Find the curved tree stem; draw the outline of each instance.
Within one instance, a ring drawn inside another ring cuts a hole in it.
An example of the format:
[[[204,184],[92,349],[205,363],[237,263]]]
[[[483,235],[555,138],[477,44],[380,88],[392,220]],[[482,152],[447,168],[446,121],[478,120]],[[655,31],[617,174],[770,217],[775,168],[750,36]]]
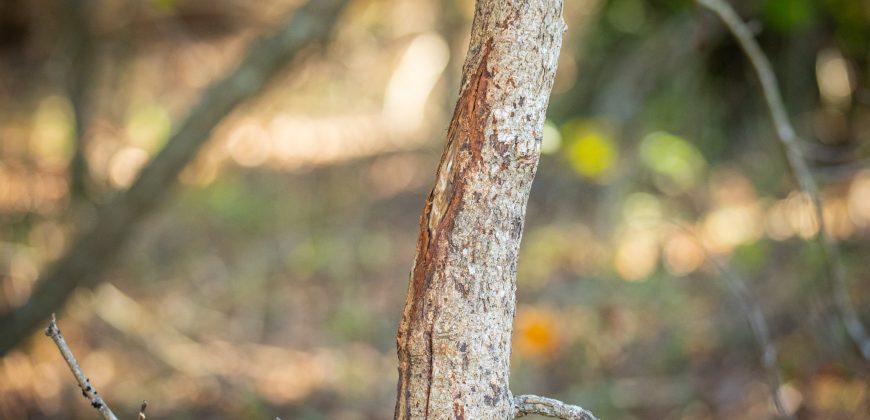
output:
[[[514,397],[515,417],[522,417],[528,415],[539,415],[566,420],[598,420],[590,411],[578,406],[567,404],[561,401],[549,398],[532,395],[522,395]]]

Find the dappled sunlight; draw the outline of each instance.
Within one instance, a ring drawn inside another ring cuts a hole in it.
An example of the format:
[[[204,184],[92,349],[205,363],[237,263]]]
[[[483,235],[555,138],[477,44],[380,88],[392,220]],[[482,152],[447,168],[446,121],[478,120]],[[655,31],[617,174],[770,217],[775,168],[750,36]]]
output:
[[[824,410],[832,412],[839,412],[855,413],[866,412],[870,407],[870,403],[868,403],[868,384],[860,379],[852,380],[847,380],[831,375],[823,375],[813,381],[810,397],[813,401],[814,405]]]
[[[622,215],[627,225],[634,229],[640,230],[653,229],[659,228],[664,221],[664,211],[660,200],[651,194],[639,192],[635,192],[626,197],[622,207]]]
[[[705,250],[698,243],[696,237],[691,234],[684,232],[675,232],[664,241],[663,248],[663,259],[664,265],[668,272],[676,276],[686,275],[691,273],[698,269],[706,260]]]
[[[74,128],[74,124],[71,105],[66,98],[52,95],[45,98],[40,102],[35,112],[32,123],[33,130],[31,134],[30,144],[31,152],[38,157],[43,165],[58,167],[63,166],[72,154],[71,140]]]
[[[807,193],[799,192],[792,192],[785,200],[785,217],[790,227],[792,232],[805,239],[814,237],[818,232],[819,226],[813,202]]]
[[[383,112],[386,118],[391,121],[398,133],[412,133],[420,128],[423,123],[425,106],[432,90],[442,74],[447,64],[449,56],[449,50],[445,40],[435,33],[427,33],[415,37],[402,55],[386,87],[384,98]]]
[[[201,167],[192,169],[185,175],[192,184],[205,185],[214,178],[211,174],[219,167],[225,165],[227,160],[243,167],[266,167],[279,170],[298,171],[320,166],[344,163],[356,159],[371,157],[384,153],[412,150],[422,147],[422,137],[415,135],[408,136],[400,132],[401,128],[394,125],[393,121],[380,114],[367,114],[314,118],[301,115],[281,114],[266,122],[248,119],[229,129],[225,144],[225,151],[211,148],[190,165]]]
[[[219,157],[216,154],[204,153],[186,166],[179,175],[179,181],[183,184],[188,186],[205,187],[214,182],[218,175],[221,165]]]
[[[711,250],[718,253],[729,252],[739,245],[750,243],[760,238],[763,231],[762,208],[756,203],[724,207],[715,209],[706,215],[702,223],[703,236],[705,245]]]
[[[261,165],[269,158],[272,151],[272,139],[270,133],[261,125],[254,122],[245,122],[240,124],[231,131],[228,137],[227,146],[228,151],[235,163],[244,167],[253,167]]]
[[[618,236],[614,252],[613,263],[616,271],[623,280],[636,281],[643,280],[657,268],[660,252],[657,235],[653,231],[647,230],[628,229]]]
[[[543,138],[541,144],[541,153],[545,155],[554,153],[560,150],[562,146],[562,136],[559,130],[553,122],[548,119],[545,123],[543,133]]]
[[[850,187],[847,200],[848,206],[848,213],[852,222],[859,227],[866,228],[870,227],[870,170],[865,169],[858,174],[853,181]]]
[[[786,202],[785,200],[778,200],[770,205],[765,220],[765,234],[772,239],[780,241],[788,239],[794,235],[795,233],[790,223],[787,215]]]
[[[210,127],[189,126],[188,115],[217,104],[225,92],[206,90],[236,68],[259,37],[277,28],[304,0],[270,0],[263,2],[152,1],[136,4],[107,0],[89,16],[92,62],[74,54],[63,2],[11,2],[0,7],[0,210],[0,317],[26,304],[57,260],[88,248],[79,234],[117,217],[106,212],[164,150],[179,130],[201,133],[196,155],[172,163],[184,168],[153,185],[163,196],[152,202],[147,194],[130,206],[129,223],[95,241],[115,236],[68,274],[87,274],[65,306],[54,308],[63,333],[93,383],[124,419],[146,398],[150,418],[378,419],[393,416],[397,378],[396,334],[420,232],[420,215],[433,183],[460,85],[475,1],[377,0],[350,3],[331,40],[306,46],[254,96],[235,106]],[[763,355],[746,320],[743,297],[757,302],[779,356],[780,392],[786,412],[798,418],[869,419],[868,390],[857,348],[850,345],[838,313],[814,204],[783,153],[752,66],[712,17],[686,4],[661,4],[639,0],[573,0],[563,4],[567,29],[540,142],[541,153],[524,220],[512,222],[519,241],[510,392],[548,395],[584,405],[603,418],[707,420],[722,418],[768,418],[774,410]],[[773,0],[740,8],[778,76],[786,109],[822,198],[823,225],[842,253],[841,266],[858,319],[869,321],[866,259],[870,226],[868,67],[870,20],[857,7]],[[39,331],[0,359],[0,418],[94,418],[52,341]],[[745,296],[735,297],[722,268],[745,282]],[[448,251],[460,252],[467,244],[448,241]]]
[[[854,225],[849,217],[848,205],[844,199],[839,198],[823,201],[823,211],[824,225],[826,230],[833,238],[841,240],[848,239],[854,233],[855,229]]]
[[[6,302],[6,306],[10,308],[15,308],[24,304],[30,295],[33,286],[39,274],[38,268],[31,253],[25,247],[16,251],[9,261],[8,276],[3,285],[3,290]]]
[[[161,148],[171,133],[171,119],[167,110],[158,104],[150,103],[134,105],[129,112],[125,124],[125,133],[129,143],[130,144],[145,150],[152,154]]]
[[[24,166],[5,165],[0,161],[0,210],[5,213],[18,214],[32,212],[43,214],[51,214],[63,207],[68,188],[67,181],[62,173],[52,170],[37,172],[28,171]]]
[[[840,106],[848,106],[850,101],[853,87],[853,83],[848,64],[839,51],[832,49],[827,49],[820,52],[817,58],[816,65],[816,74],[819,90],[823,99],[831,105]]]
[[[786,383],[779,387],[778,390],[781,395],[784,408],[786,413],[793,416],[803,404],[804,396],[798,388],[792,384]],[[772,407],[774,403],[771,399],[768,404]]]
[[[109,164],[109,179],[112,185],[118,188],[122,188],[129,187],[136,178],[138,174],[148,161],[150,157],[147,151],[140,148],[131,146],[118,150],[112,157]]]
[[[144,390],[152,400],[159,400],[164,407],[202,406],[220,402],[224,393],[254,391],[272,403],[282,405],[303,399],[316,392],[331,389],[345,396],[365,394],[380,382],[381,375],[393,361],[393,351],[381,352],[364,343],[355,343],[343,349],[319,348],[303,351],[270,345],[214,340],[195,341],[171,327],[160,314],[146,311],[141,303],[134,301],[112,286],[107,284],[102,286],[91,296],[81,295],[71,310],[73,318],[65,322],[64,333],[82,356],[79,361],[94,382],[110,392],[118,400],[136,401]],[[66,367],[58,357],[50,341],[39,340],[34,342],[41,350],[26,355],[17,351],[0,360],[0,413],[5,417],[15,412],[15,401],[36,398],[47,413],[56,412],[73,386]],[[85,321],[95,315],[115,328],[113,334],[142,344],[146,363],[142,363],[141,352],[126,354],[113,347],[102,349],[89,349],[74,321]],[[155,374],[154,359],[167,363],[171,371],[153,385],[148,378]],[[106,305],[92,306],[92,301],[100,301]],[[155,412],[164,411],[155,404]],[[92,314],[90,308],[95,308],[99,311]]]

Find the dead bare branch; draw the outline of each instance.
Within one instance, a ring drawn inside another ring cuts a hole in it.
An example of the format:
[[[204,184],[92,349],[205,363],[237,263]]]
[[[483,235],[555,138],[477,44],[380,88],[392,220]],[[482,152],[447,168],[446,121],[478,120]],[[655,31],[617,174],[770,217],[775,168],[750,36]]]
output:
[[[60,308],[73,291],[80,286],[92,286],[100,281],[101,273],[111,265],[136,225],[166,197],[178,175],[209,137],[212,129],[239,104],[255,95],[292,59],[307,46],[324,41],[328,36],[346,0],[311,0],[294,13],[278,32],[255,43],[233,73],[211,85],[159,154],[145,167],[131,187],[111,202],[99,208],[97,222],[83,232],[70,244],[68,252],[43,273],[27,303],[0,317],[0,357],[20,342],[52,312]]]
[[[55,343],[74,376],[83,394],[90,402],[91,406],[98,410],[105,420],[119,420],[105,402],[99,395],[96,389],[91,385],[89,380],[79,365],[76,359],[57,326],[55,314],[52,314],[50,323],[45,330],[45,335],[51,338]]]
[[[521,395],[514,397],[515,418],[522,417],[528,415],[538,415],[566,420],[598,420],[591,412],[581,407],[564,403],[564,402],[554,399],[533,395]]]
[[[819,239],[827,271],[832,283],[835,304],[850,337],[855,343],[866,360],[870,360],[870,339],[850,299],[845,272],[837,243],[826,230],[819,189],[800,147],[800,141],[789,119],[778,87],[777,80],[769,61],[754,38],[751,31],[728,3],[722,0],[695,0],[699,4],[715,13],[723,22],[738,42],[751,63],[761,83],[763,94],[773,121],[777,135],[786,152],[787,160],[802,190],[809,195],[813,203],[819,229]]]
[[[750,293],[745,281],[725,262],[707,252],[707,259],[720,274],[732,291],[745,315],[757,342],[761,349],[762,364],[767,373],[770,390],[774,405],[780,418],[790,419],[794,418],[785,409],[780,390],[781,379],[779,373],[777,351],[770,334],[769,328],[762,310]]]
[[[146,416],[145,412],[148,404],[144,399],[141,405],[138,417],[138,420],[146,420]]]
[[[779,417],[786,419],[794,419],[785,408],[780,390],[781,382],[778,365],[777,349],[771,336],[769,327],[761,307],[754,298],[742,277],[725,261],[710,252],[693,230],[679,222],[673,220],[673,224],[687,233],[703,251],[707,260],[725,281],[744,313],[760,349],[762,364],[767,376],[772,400]]]

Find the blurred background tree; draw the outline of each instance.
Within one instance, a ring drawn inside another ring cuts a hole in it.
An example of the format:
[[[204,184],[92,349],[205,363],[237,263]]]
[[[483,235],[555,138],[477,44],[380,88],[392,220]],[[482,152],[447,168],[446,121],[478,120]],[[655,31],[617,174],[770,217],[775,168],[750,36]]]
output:
[[[541,393],[580,403],[603,418],[713,419],[770,417],[770,398],[757,348],[739,305],[715,270],[705,263],[704,247],[726,261],[744,277],[768,319],[779,356],[785,407],[799,418],[868,419],[868,367],[842,329],[814,237],[819,231],[808,198],[800,194],[777,142],[754,74],[743,54],[715,17],[687,1],[577,0],[565,3],[567,32],[544,140],[544,153],[530,202],[519,268],[513,391]],[[63,312],[64,331],[93,380],[111,393],[115,412],[132,417],[144,397],[154,418],[385,418],[392,415],[396,379],[395,330],[404,300],[421,204],[431,184],[455,96],[473,8],[472,0],[353,0],[336,22],[332,42],[307,48],[264,92],[223,119],[202,152],[178,175],[179,191],[135,232],[122,257],[102,269],[104,284],[76,290]],[[94,208],[117,197],[177,129],[206,86],[237,67],[255,38],[274,31],[301,1],[178,0],[62,2],[10,0],[0,3],[0,286],[0,313],[9,313],[27,301],[40,274],[69,250],[75,234],[95,221]],[[826,225],[842,246],[851,295],[864,321],[870,319],[870,269],[864,260],[870,248],[870,171],[867,164],[870,128],[870,4],[851,0],[765,0],[734,2],[774,64],[787,105],[824,196]],[[0,418],[92,418],[49,340],[36,335],[0,359]]]

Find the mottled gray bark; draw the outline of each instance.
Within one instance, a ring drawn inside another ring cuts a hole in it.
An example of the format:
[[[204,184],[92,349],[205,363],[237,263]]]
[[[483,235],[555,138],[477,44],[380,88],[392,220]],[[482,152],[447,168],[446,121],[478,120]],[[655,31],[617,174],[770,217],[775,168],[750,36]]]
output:
[[[512,326],[515,309],[515,283],[517,259],[528,196],[538,162],[546,109],[555,73],[564,25],[561,15],[562,0],[478,0],[460,95],[447,135],[447,144],[437,171],[436,182],[425,203],[407,299],[397,337],[400,374],[395,418],[512,419],[515,412],[508,384]]]
[[[567,404],[557,400],[533,395],[522,395],[514,398],[515,413],[515,417],[519,418],[528,415],[538,415],[566,420],[598,420],[591,412],[581,407]]]

